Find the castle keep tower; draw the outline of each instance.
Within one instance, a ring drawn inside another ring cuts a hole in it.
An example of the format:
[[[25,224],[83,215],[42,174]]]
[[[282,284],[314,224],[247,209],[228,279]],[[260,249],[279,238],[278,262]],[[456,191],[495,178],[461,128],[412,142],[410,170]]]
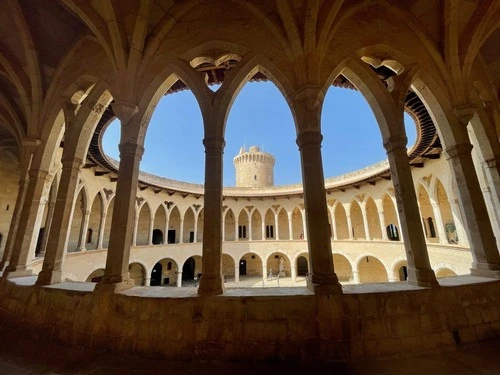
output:
[[[274,156],[269,153],[263,152],[256,146],[251,146],[248,151],[245,151],[244,147],[241,148],[239,154],[232,160],[236,169],[236,187],[249,187],[260,188],[274,185],[274,177],[273,170],[275,162]]]

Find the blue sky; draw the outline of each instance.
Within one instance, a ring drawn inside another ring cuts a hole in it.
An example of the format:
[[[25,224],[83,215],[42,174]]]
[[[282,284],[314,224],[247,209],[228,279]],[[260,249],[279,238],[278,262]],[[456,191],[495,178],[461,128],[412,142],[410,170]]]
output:
[[[249,82],[242,89],[231,108],[226,128],[226,146],[224,152],[224,186],[234,186],[235,182],[233,159],[242,146],[256,145],[273,154],[276,158],[274,173],[276,186],[301,182],[300,155],[295,141],[296,137],[295,129],[288,105],[275,85],[270,82]],[[196,183],[204,183],[204,167],[203,126],[201,114],[196,100],[191,91],[186,90],[162,98],[157,106],[148,129],[145,144],[145,152],[140,166],[142,171],[177,180]],[[322,152],[325,177],[332,177],[370,165],[385,159],[386,155],[383,147],[379,129],[374,116],[366,101],[360,93],[354,90],[331,87],[326,95],[322,116],[322,129],[323,137]],[[103,146],[105,153],[114,158],[119,160],[118,147],[120,131],[119,123],[116,119],[107,129],[103,138]],[[416,137],[416,129],[413,120],[405,113],[405,122],[410,148]]]

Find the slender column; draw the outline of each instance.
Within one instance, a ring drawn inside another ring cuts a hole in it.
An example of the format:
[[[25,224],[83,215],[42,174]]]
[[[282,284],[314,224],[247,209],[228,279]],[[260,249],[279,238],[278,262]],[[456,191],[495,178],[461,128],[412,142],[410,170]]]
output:
[[[330,206],[329,208],[331,220],[331,237],[333,240],[337,240],[337,234],[336,221],[333,209]]]
[[[279,217],[277,213],[274,214],[275,220],[275,236],[276,240],[280,240],[279,229]]]
[[[450,147],[445,150],[446,157],[450,164],[455,180],[457,183],[458,197],[464,212],[465,223],[468,229],[468,235],[473,261],[471,270],[471,274],[481,276],[500,278],[500,259],[499,254],[483,196],[481,192],[477,176],[475,172],[471,154],[472,146],[466,143]]]
[[[222,240],[224,242],[226,241],[225,232],[225,218],[222,223],[221,228],[222,236],[221,234]]]
[[[166,215],[166,219],[164,235],[164,241],[162,241],[166,244],[168,243],[168,239],[169,221],[169,214],[167,211]]]
[[[266,240],[266,231],[265,216],[264,217],[261,224],[262,240]]]
[[[364,222],[365,238],[367,240],[371,240],[370,232],[369,230],[368,219],[366,210],[366,206],[363,205],[362,210],[363,224]]]
[[[249,212],[248,214],[249,218],[248,220],[249,224],[249,237],[248,235],[249,241],[251,241],[253,240],[252,231],[252,214],[251,216]]]
[[[443,244],[447,244],[448,243],[447,238],[445,231],[440,209],[439,205],[437,202],[431,201],[431,204],[435,221],[435,226],[437,229],[438,234],[439,238],[439,243]]]
[[[386,225],[385,220],[385,216],[383,211],[378,211],[380,226],[381,228],[382,240],[388,240]]]
[[[50,182],[47,171],[29,170],[29,180],[15,239],[13,245],[10,261],[4,272],[4,276],[11,278],[15,277],[31,275],[32,271],[27,268],[28,262],[33,258],[35,246],[38,238],[39,230],[42,217],[42,210],[43,204],[42,200],[45,184]]]
[[[239,241],[239,224],[235,214],[235,241]]]
[[[293,264],[291,266],[291,277],[293,282],[296,282],[297,274],[296,270],[296,266],[297,265]]]
[[[138,226],[139,217],[137,213],[135,213],[134,217],[134,221],[132,239],[132,246],[137,246],[137,242]]]
[[[495,236],[497,240],[497,248],[500,248],[500,176],[499,172],[500,164],[500,157],[497,157],[485,160],[481,163],[484,171],[488,185],[488,190],[485,194],[487,195],[487,203],[489,203],[488,207],[490,212],[491,220]]]
[[[105,227],[106,220],[107,214],[105,213],[104,212],[101,216],[99,228],[99,235],[98,240],[97,249],[101,249],[103,248],[103,244]]]
[[[289,240],[293,240],[293,222],[292,224],[293,216],[293,211],[291,212],[287,212],[288,219],[289,233]]]
[[[38,256],[40,257],[44,257],[46,252],[48,239],[52,222],[55,206],[55,199],[54,197],[54,201],[49,202],[48,205],[47,220],[46,218],[45,230],[42,237],[40,254],[39,252]]]
[[[204,240],[202,246],[202,262],[203,276],[201,279],[198,291],[199,295],[217,295],[222,294],[224,289],[222,275],[222,246],[221,229],[222,207],[222,187],[223,149],[225,145],[225,140],[221,137],[213,137],[211,138],[205,138],[203,142],[205,147],[205,196],[205,216],[203,232],[204,234]]]
[[[456,230],[458,239],[458,243],[463,246],[468,246],[468,242],[467,235],[464,228],[463,221],[463,216],[461,213],[458,201],[458,199],[449,199],[449,201]]]
[[[306,219],[306,215],[305,210],[301,210],[302,223],[303,227],[303,239],[307,241],[308,237],[307,228]]]
[[[81,225],[77,250],[80,251],[85,251],[86,249],[85,245],[86,243],[87,234],[89,222],[91,211],[89,210],[83,211],[82,209],[82,223]]]
[[[264,263],[264,261],[262,263],[262,267],[263,275],[262,275],[264,283],[267,279],[267,264]]]
[[[148,242],[149,246],[153,245],[153,239],[154,221],[154,216],[152,217],[150,217],[149,226],[149,237]]]
[[[177,277],[176,286],[178,287],[182,287],[182,272],[183,271],[179,272],[180,271],[176,272]]]
[[[197,237],[198,219],[198,214],[195,218],[194,225],[194,237],[193,242],[196,243],[197,243]],[[222,240],[224,237],[224,233],[223,235],[224,230],[223,229],[224,225],[221,226],[222,232]]]
[[[234,269],[235,269],[235,283],[239,283],[240,279],[238,278],[240,277],[239,272],[239,264],[237,264]]]
[[[417,203],[417,199],[415,191],[406,147],[407,137],[396,137],[384,140],[384,146],[387,152],[392,177],[395,191],[398,211],[401,218],[401,231],[405,239],[404,243],[408,264],[408,284],[430,287],[438,285],[434,272],[431,267]]]
[[[349,239],[352,240],[354,239],[353,230],[352,221],[350,213],[350,210],[349,213],[346,213],[347,223],[348,227]]]
[[[62,282],[62,268],[68,241],[75,202],[80,169],[83,165],[82,160],[78,158],[68,158],[62,161],[62,172],[58,190],[54,215],[52,222],[52,229],[49,234],[46,253],[44,259],[42,270],[39,275],[37,281],[37,285],[46,285],[58,283]]]
[[[354,268],[352,272],[353,276],[353,283],[356,284],[360,284],[360,281],[359,274],[358,270],[354,270]]]
[[[321,153],[322,134],[318,131],[309,131],[300,133],[297,138],[297,142],[300,151],[302,170],[302,176],[304,192],[304,198],[308,238],[308,248],[311,267],[311,276],[308,280],[308,288],[318,294],[333,294],[342,292],[340,284],[334,270],[330,237],[325,187]]]
[[[180,219],[180,224],[179,243],[184,243],[183,239],[184,233],[184,219]]]
[[[151,279],[149,275],[146,275],[144,278],[144,286],[150,286]]]
[[[116,188],[115,203],[113,213],[109,247],[107,253],[105,274],[101,282],[96,287],[96,291],[111,292],[122,290],[134,286],[134,281],[130,278],[128,270],[130,254],[130,250],[132,242],[132,233],[130,230],[134,224],[135,214],[135,203],[137,191],[139,166],[144,150],[142,146],[132,141],[125,141],[120,144],[120,163]],[[119,116],[122,121],[122,140],[123,138],[123,123],[124,113]],[[126,122],[126,126],[133,126]],[[127,109],[119,108],[123,111]],[[132,112],[134,108],[129,108]]]

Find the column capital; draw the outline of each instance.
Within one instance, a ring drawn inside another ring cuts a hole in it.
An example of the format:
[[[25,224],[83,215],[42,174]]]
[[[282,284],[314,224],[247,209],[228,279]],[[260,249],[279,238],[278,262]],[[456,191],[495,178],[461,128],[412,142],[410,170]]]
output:
[[[451,109],[452,112],[462,124],[466,126],[477,111],[478,109],[477,107],[471,104],[464,104],[466,105],[457,106]]]
[[[135,115],[139,112],[139,107],[136,105],[132,103],[124,101],[117,101],[111,105],[114,112],[120,120],[122,122],[127,122]]]
[[[132,142],[130,142],[120,143],[119,148],[120,154],[120,158],[124,157],[129,156],[137,157],[141,159],[143,155],[144,151],[144,147],[141,146],[136,143]]]
[[[494,168],[498,165],[500,165],[500,156],[495,156],[493,157],[485,160],[481,162],[483,169]]]
[[[306,110],[308,111],[312,111],[318,107],[322,101],[324,97],[324,93],[319,85],[309,84],[304,86],[297,90],[295,98],[299,103],[305,104]]]
[[[70,157],[68,158],[63,158],[62,161],[62,169],[68,169],[81,170],[84,164],[82,159],[75,157]]]
[[[383,145],[387,153],[394,152],[392,151],[398,150],[402,150],[406,151],[407,147],[407,143],[408,141],[406,136],[393,136],[395,137],[390,137],[386,139],[383,141]]]
[[[461,143],[463,144],[454,145],[447,148],[443,151],[444,154],[446,158],[446,160],[452,159],[463,155],[470,155],[473,147],[470,143]]]
[[[30,179],[44,179],[48,180],[49,173],[48,171],[40,170],[36,170],[30,169],[28,172]]]
[[[311,131],[306,131],[299,133],[297,137],[296,142],[300,149],[306,146],[315,145],[316,145],[320,146],[322,142],[323,138],[323,137],[320,131],[309,130]]]
[[[203,145],[205,146],[205,150],[208,151],[222,151],[224,148],[226,143],[223,137],[205,137],[203,140]]]

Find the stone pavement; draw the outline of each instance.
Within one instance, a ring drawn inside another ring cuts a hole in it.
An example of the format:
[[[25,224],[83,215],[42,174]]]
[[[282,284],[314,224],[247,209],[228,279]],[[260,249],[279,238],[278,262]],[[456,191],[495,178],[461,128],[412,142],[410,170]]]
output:
[[[0,325],[0,374],[7,375],[41,374],[64,375],[91,375],[107,374],[137,375],[169,373],[174,375],[195,374],[199,375],[222,374],[236,374],[240,375],[255,374],[263,375],[270,374],[327,374],[366,375],[370,374],[383,375],[492,375],[500,374],[500,341],[492,341],[450,352],[405,358],[395,358],[378,361],[351,363],[262,363],[178,362],[149,359],[133,356],[118,356],[111,353],[98,353],[76,348],[71,348],[33,338],[4,326]]]

